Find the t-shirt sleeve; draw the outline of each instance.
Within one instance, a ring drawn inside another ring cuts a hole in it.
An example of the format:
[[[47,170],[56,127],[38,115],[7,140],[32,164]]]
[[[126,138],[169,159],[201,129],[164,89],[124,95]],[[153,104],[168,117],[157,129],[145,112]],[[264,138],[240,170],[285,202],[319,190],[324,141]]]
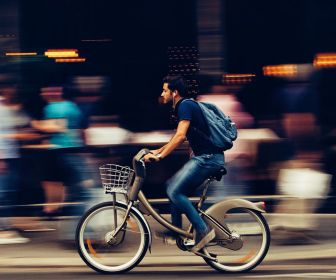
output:
[[[43,110],[43,119],[45,119],[46,120],[56,118],[52,115],[54,115],[53,112],[53,111],[50,105],[48,104]]]
[[[61,110],[60,106],[53,104],[48,104],[44,109],[44,118],[45,120],[54,119],[62,119],[66,117],[63,114],[63,110]]]
[[[187,101],[183,101],[180,105],[178,109],[178,119],[179,121],[184,120],[192,120],[192,106],[191,102]]]

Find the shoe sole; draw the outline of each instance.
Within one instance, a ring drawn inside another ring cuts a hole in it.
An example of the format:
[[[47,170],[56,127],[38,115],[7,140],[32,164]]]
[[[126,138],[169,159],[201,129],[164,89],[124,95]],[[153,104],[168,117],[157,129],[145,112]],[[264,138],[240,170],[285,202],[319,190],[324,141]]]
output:
[[[191,251],[195,253],[199,251],[201,249],[205,247],[205,245],[212,241],[215,237],[216,236],[215,231],[213,228],[201,241],[192,248],[191,247]]]
[[[6,245],[17,244],[21,244],[28,243],[30,241],[27,237],[27,239],[25,238],[14,238],[16,239],[8,240],[0,240],[0,245]]]

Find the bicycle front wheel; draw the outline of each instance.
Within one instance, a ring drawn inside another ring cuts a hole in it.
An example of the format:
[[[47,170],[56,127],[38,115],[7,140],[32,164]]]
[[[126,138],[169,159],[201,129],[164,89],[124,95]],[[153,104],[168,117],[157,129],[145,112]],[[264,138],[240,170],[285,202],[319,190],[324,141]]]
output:
[[[145,255],[149,245],[150,239],[150,233],[147,225],[140,213],[131,208],[131,210],[125,226],[121,230],[112,240],[111,237],[117,227],[121,224],[126,213],[127,206],[117,202],[114,207],[113,202],[106,202],[97,205],[87,211],[80,221],[77,228],[76,235],[76,242],[79,254],[85,263],[93,269],[101,273],[119,273],[128,271],[137,265]]]
[[[243,208],[234,208],[223,214],[223,219],[219,223],[225,223],[232,233],[236,240],[221,240],[216,237],[207,247],[203,249],[203,253],[210,256],[216,256],[218,262],[204,258],[209,265],[219,271],[224,272],[246,272],[256,267],[263,260],[267,253],[270,245],[270,233],[268,225],[262,214],[254,210]]]

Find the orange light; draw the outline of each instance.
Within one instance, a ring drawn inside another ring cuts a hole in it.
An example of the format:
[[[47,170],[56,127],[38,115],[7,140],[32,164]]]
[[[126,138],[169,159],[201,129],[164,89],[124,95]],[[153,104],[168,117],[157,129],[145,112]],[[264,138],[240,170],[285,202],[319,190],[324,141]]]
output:
[[[227,84],[245,84],[251,82],[252,80],[256,75],[254,74],[224,74],[223,77],[223,82]]]
[[[50,49],[45,52],[44,55],[50,58],[70,57],[78,57],[78,50],[76,49]]]
[[[263,74],[266,76],[273,76],[288,77],[295,76],[297,73],[297,65],[291,64],[285,64],[281,65],[277,65],[265,66],[263,68]]]
[[[4,55],[9,56],[34,56],[38,54],[35,52],[9,52]]]
[[[251,77],[255,77],[255,74],[224,74],[224,77],[229,78],[240,78]]]
[[[332,67],[336,67],[336,53],[320,53],[315,56],[313,65],[318,68],[325,68]]]
[[[84,62],[87,60],[84,58],[56,58],[55,61],[57,63],[77,63],[75,62],[79,63]]]

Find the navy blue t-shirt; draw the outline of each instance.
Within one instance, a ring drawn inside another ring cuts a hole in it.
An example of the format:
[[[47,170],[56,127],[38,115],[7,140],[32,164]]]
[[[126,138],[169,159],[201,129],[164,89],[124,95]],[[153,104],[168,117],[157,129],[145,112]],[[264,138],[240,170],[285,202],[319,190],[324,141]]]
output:
[[[209,130],[205,119],[201,110],[199,106],[195,101],[189,99],[179,100],[176,105],[175,112],[177,115],[178,121],[185,120],[190,120],[190,126],[187,132],[187,138],[189,142],[191,148],[196,156],[203,154],[218,153],[222,152],[217,150],[212,144],[204,135],[209,135]],[[201,134],[199,131],[202,131],[202,136]]]

